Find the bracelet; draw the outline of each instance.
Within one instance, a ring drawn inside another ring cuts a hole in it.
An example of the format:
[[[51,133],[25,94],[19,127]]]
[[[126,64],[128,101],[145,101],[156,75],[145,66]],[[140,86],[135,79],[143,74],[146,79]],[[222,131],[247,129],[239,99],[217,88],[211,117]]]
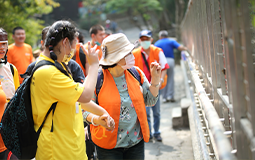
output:
[[[160,81],[157,85],[155,85],[151,83],[151,86],[155,87],[159,87],[161,83]]]
[[[164,83],[164,79],[162,78],[160,79],[162,83]]]
[[[93,121],[93,120],[96,115],[93,115],[91,121],[92,125],[97,126],[99,125],[96,125]]]

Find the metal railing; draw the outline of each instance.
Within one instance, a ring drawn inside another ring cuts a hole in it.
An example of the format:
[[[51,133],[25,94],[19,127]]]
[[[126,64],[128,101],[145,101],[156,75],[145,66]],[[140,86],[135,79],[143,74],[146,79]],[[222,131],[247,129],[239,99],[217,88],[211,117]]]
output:
[[[187,46],[189,51],[188,59],[186,63],[186,68],[193,87],[199,102],[197,109],[202,118],[201,123],[204,131],[204,135],[207,140],[208,152],[212,159],[255,159],[255,79],[254,60],[255,56],[254,51],[254,29],[252,25],[252,9],[251,0],[190,0],[186,14],[181,26],[182,34],[182,40],[185,46]],[[199,110],[199,105],[201,108],[201,113]]]

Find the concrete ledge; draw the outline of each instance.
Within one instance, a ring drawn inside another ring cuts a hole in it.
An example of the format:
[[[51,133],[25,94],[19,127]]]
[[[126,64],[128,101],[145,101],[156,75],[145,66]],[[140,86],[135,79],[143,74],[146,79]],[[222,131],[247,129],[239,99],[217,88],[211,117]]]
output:
[[[175,107],[177,108],[173,108],[172,111],[172,127],[174,128],[183,126],[183,124],[182,111],[181,107]]]
[[[182,98],[180,104],[182,109],[186,109],[185,108],[187,109],[192,103],[191,99],[187,98]]]

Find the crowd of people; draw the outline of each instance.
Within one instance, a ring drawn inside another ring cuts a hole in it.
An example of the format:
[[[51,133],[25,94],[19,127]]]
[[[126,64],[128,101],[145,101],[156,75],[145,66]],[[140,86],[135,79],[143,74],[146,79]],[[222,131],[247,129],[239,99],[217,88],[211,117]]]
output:
[[[92,155],[88,151],[88,147],[94,147],[99,159],[144,159],[144,142],[150,142],[154,139],[162,143],[162,138],[160,134],[160,91],[163,95],[163,102],[174,102],[174,49],[186,50],[186,48],[168,37],[167,31],[159,31],[159,40],[153,45],[152,31],[143,29],[138,36],[140,47],[136,48],[123,33],[107,33],[104,27],[100,25],[92,26],[89,32],[92,40],[84,44],[84,37],[71,22],[60,20],[44,28],[41,35],[41,48],[33,53],[30,45],[25,43],[26,34],[22,27],[13,28],[13,44],[8,45],[8,35],[4,29],[0,27],[0,116],[2,116],[6,105],[13,96],[25,77],[30,76],[35,65],[41,61],[48,61],[54,64],[42,66],[34,72],[31,83],[31,101],[35,132],[40,127],[47,112],[53,103],[57,102],[56,108],[46,120],[40,134],[37,145],[36,159],[90,159]],[[0,135],[0,159],[10,158],[10,152],[5,146]],[[87,146],[87,151],[85,141],[92,141],[92,146]],[[150,117],[151,109],[153,113],[153,126]],[[167,81],[166,86],[161,85]],[[16,159],[14,154],[11,159]]]

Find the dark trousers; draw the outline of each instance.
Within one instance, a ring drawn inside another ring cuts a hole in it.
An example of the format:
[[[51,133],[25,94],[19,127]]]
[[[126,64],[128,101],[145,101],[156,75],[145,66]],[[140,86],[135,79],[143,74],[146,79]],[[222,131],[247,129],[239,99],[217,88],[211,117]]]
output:
[[[0,153],[0,160],[7,160],[9,152],[10,152],[7,148],[6,150]],[[13,153],[10,158],[10,160],[18,160],[18,159]]]
[[[142,140],[142,141],[135,145],[135,146],[128,148],[124,148],[108,149],[104,149],[100,147],[96,146],[98,156],[99,160],[144,160],[144,140]]]

